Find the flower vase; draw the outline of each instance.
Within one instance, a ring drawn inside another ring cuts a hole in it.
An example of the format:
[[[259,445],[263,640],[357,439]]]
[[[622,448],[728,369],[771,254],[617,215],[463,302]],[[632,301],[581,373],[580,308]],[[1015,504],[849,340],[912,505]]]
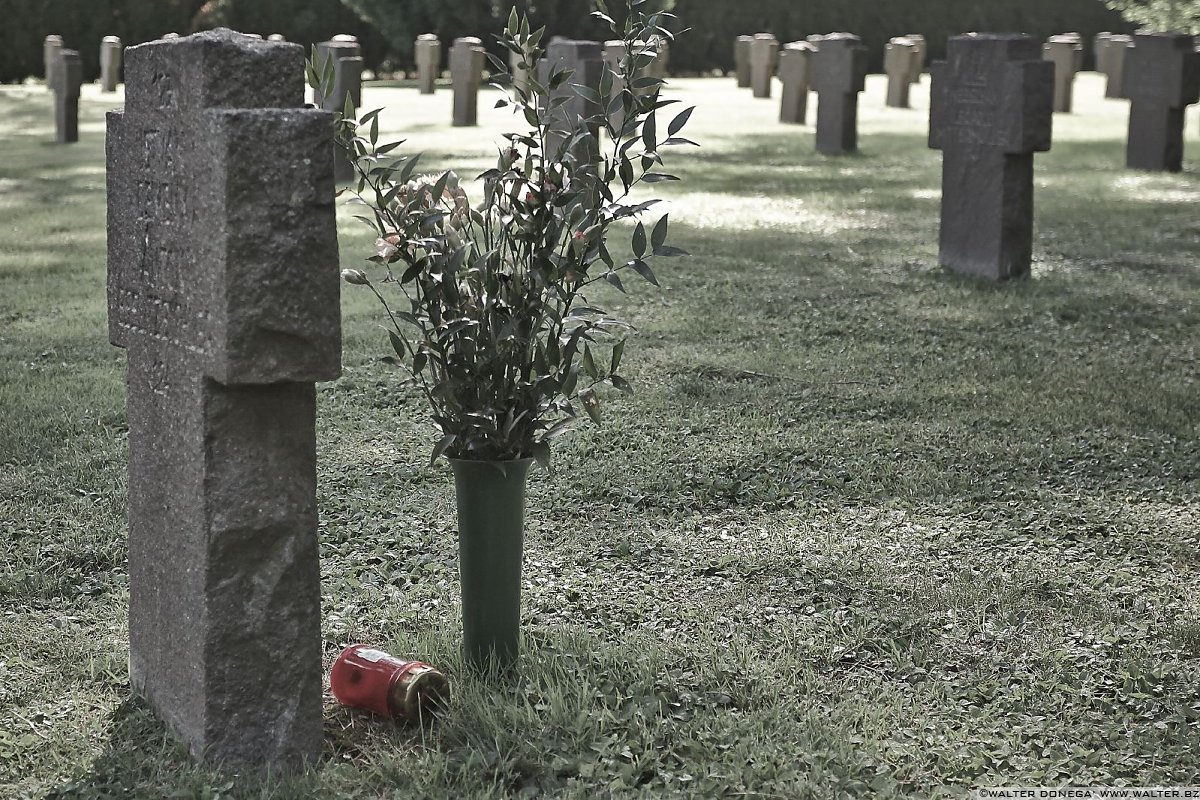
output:
[[[532,459],[505,461],[482,461],[450,459],[455,481],[459,539],[459,555],[464,657],[469,665],[484,671],[509,671],[516,665],[518,652],[525,485]]]

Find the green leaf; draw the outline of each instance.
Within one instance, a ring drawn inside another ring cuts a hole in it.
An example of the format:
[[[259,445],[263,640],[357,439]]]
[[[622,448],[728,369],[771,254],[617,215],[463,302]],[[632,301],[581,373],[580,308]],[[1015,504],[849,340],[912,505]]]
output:
[[[642,139],[645,151],[654,151],[657,145],[655,116],[652,112],[646,118],[643,124],[642,131]]]
[[[640,259],[636,259],[627,264],[646,280],[656,287],[660,285],[647,263]]]
[[[609,377],[609,381],[613,387],[627,394],[633,394],[633,390],[629,382],[622,377],[614,374]]]
[[[397,355],[404,359],[407,355],[407,349],[403,338],[393,329],[388,329],[389,338],[392,346]]]
[[[618,370],[623,353],[625,344],[625,340],[621,340],[614,345],[611,358],[610,373],[614,373]]]
[[[624,293],[625,289],[617,273],[613,271],[609,271],[604,274],[604,279],[620,291]]]
[[[589,346],[585,344],[582,359],[582,367],[586,374],[594,380],[599,380],[600,377]]]
[[[645,254],[647,242],[645,229],[642,223],[638,222],[634,230],[632,237],[632,246],[634,255],[639,259]]]
[[[694,106],[688,108],[676,115],[668,125],[668,135],[673,136],[681,130],[686,124],[695,108]]]
[[[656,250],[662,246],[666,240],[668,224],[668,215],[664,214],[655,226],[651,235],[651,246]]]
[[[647,183],[653,183],[665,181],[676,181],[681,180],[676,176],[663,173],[655,173],[647,172],[642,176],[642,180]]]
[[[535,443],[532,448],[530,454],[535,460],[548,474],[552,473],[550,462],[550,447],[549,442],[544,439]]]
[[[455,441],[457,437],[453,434],[446,434],[440,438],[433,448],[430,464],[432,466],[447,450]]]
[[[600,400],[593,389],[589,388],[579,393],[579,399],[588,415],[597,425],[601,425],[601,419],[599,411]]]

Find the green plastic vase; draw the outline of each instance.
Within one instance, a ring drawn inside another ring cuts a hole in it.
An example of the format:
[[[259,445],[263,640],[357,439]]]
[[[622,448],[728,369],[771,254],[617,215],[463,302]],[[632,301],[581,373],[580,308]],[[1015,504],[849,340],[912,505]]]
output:
[[[450,459],[455,481],[459,537],[460,580],[462,607],[464,656],[469,664],[481,670],[511,670],[516,664],[518,651],[525,486],[532,459],[508,461],[479,461]]]

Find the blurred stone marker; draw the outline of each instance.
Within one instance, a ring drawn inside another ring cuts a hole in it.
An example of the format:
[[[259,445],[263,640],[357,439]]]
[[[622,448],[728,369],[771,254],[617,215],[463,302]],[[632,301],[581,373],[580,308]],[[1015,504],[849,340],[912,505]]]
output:
[[[304,49],[300,44],[271,43],[221,29],[172,40],[149,42],[126,50],[126,108],[107,115],[109,340],[127,350],[130,681],[193,754],[229,766],[281,770],[316,762],[323,747],[322,662],[317,524],[314,381],[334,380],[340,373],[339,275],[331,156],[332,114],[304,107]]]
[[[813,55],[811,85],[818,95],[816,131],[816,151],[826,154],[844,154],[857,152],[857,119],[858,93],[864,90],[867,65],[867,51],[857,36],[847,33],[833,33],[820,38],[817,52]]]
[[[653,34],[649,39],[648,45],[655,53],[654,58],[646,68],[645,72],[649,76],[665,80],[669,69],[670,49],[670,42],[666,37],[659,34]]]
[[[1200,60],[1193,35],[1170,33],[1134,34],[1134,46],[1126,52],[1123,76],[1123,92],[1131,100],[1126,155],[1126,167],[1134,169],[1177,172],[1182,169],[1185,110],[1187,106],[1200,101]]]
[[[434,94],[436,87],[436,80],[440,72],[441,54],[441,42],[436,34],[429,33],[418,36],[415,43],[415,59],[417,67],[418,89],[420,94]]]
[[[918,53],[917,44],[904,37],[896,37],[887,42],[884,60],[884,69],[888,79],[886,101],[887,107],[910,108],[909,91],[912,81],[914,63]]]
[[[166,40],[175,39],[180,38],[180,34],[176,32],[169,32],[162,35],[161,39]]]
[[[1043,49],[1044,58],[1055,65],[1054,112],[1068,113],[1072,111],[1073,87],[1076,73],[1082,68],[1083,46],[1081,36],[1075,32],[1048,37]]]
[[[527,47],[520,53],[509,52],[509,69],[514,88],[529,91],[529,78],[533,65],[531,48]]]
[[[102,41],[100,51],[101,87],[102,92],[115,92],[119,81],[122,53],[122,44],[120,38],[115,36],[105,36]]]
[[[287,39],[281,34],[277,33],[273,33],[268,35],[267,40],[274,42],[283,42]]]
[[[455,39],[450,51],[450,67],[453,91],[452,126],[474,126],[478,124],[478,94],[486,59],[481,40],[476,37],[460,37]]]
[[[43,45],[44,71],[45,84],[48,89],[53,91],[54,83],[54,71],[57,65],[59,53],[64,46],[64,42],[61,36],[52,34],[45,37]]]
[[[1122,83],[1125,59],[1128,50],[1132,45],[1132,36],[1102,32],[1095,37],[1094,52],[1097,71],[1103,73],[1107,78],[1105,98],[1124,98]]]
[[[54,81],[56,136],[56,143],[72,143],[78,141],[78,128],[79,100],[82,82],[82,66],[81,57],[78,51],[63,48],[57,51],[57,62],[52,72]]]
[[[738,88],[747,88],[751,86],[752,79],[751,58],[751,50],[754,37],[747,35],[740,35],[735,38],[734,53],[736,84]]]
[[[607,106],[609,122],[613,129],[619,131],[624,123],[624,108],[611,99],[621,94],[625,87],[624,80],[621,76],[621,70],[626,52],[624,40],[610,40],[604,42],[602,54],[605,68],[612,72],[612,91],[606,101],[613,104]]]
[[[348,99],[353,113],[361,107],[363,59],[360,55],[341,56],[341,52],[351,52],[348,50],[333,50],[336,57],[333,63],[334,69],[334,78],[330,94],[323,97],[321,108],[328,111],[344,113]],[[352,163],[342,148],[334,146],[334,171],[335,181],[340,184],[349,182],[355,177],[355,171]]]
[[[779,76],[782,85],[781,96],[780,121],[784,123],[805,125],[806,121],[807,104],[811,66],[810,61],[817,48],[805,41],[796,41],[784,45],[779,54]]]
[[[919,83],[923,73],[927,52],[927,42],[925,37],[920,34],[906,34],[902,37],[907,39],[916,46],[916,50],[913,55],[914,61],[911,79],[912,84]]]
[[[361,64],[361,48],[357,42],[334,38],[326,41],[315,44],[318,74],[324,69],[324,64],[332,60],[334,71],[334,88],[338,83],[338,62],[344,59],[359,58]],[[319,87],[314,90],[314,104],[322,109],[341,111],[342,105],[334,107]],[[355,101],[361,99],[361,80],[359,94]],[[361,79],[361,66],[358,72]],[[341,99],[344,104],[345,95]],[[335,90],[330,86],[330,92]]]
[[[548,94],[547,103],[552,104],[559,96],[567,101],[550,111],[549,124],[546,146],[546,158],[555,159],[560,147],[569,140],[586,124],[590,134],[574,145],[573,152],[579,163],[587,163],[595,159],[598,153],[598,125],[586,121],[603,110],[579,93],[576,87],[583,86],[597,92],[604,67],[603,51],[600,42],[585,40],[570,40],[559,38],[550,41],[545,56],[538,64],[538,82],[545,86],[549,85],[551,74],[558,69],[573,70],[573,76]]]
[[[1041,45],[1032,37],[1019,34],[984,34],[959,35],[949,39],[946,61],[932,64],[929,147],[943,151],[941,216],[939,263],[962,274],[997,280],[1028,274],[1032,250],[1033,210],[1033,152],[1050,150],[1055,66],[1042,58]]]
[[[778,57],[779,43],[775,36],[769,33],[759,33],[753,37],[750,56],[752,93],[755,98],[770,98],[772,81],[774,77]]]

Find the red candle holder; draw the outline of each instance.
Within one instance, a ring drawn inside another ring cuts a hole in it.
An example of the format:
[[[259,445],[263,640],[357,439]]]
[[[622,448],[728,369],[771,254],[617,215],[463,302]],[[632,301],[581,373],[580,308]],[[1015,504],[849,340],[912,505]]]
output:
[[[375,648],[360,644],[346,647],[335,661],[330,674],[330,685],[335,698],[343,705],[368,711],[382,717],[408,721],[424,721],[436,716],[449,698],[449,683],[444,674],[428,664],[413,660],[402,660]]]

